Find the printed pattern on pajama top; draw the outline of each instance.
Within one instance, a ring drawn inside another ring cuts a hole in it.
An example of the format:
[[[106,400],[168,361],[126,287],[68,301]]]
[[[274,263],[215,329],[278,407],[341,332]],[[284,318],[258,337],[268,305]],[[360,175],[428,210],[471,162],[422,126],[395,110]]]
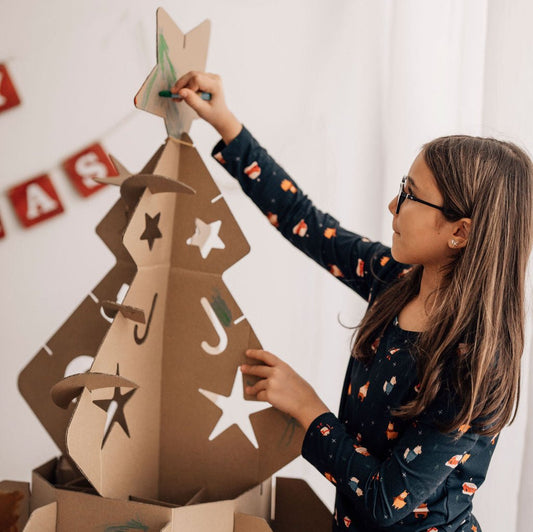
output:
[[[418,333],[402,330],[395,320],[373,344],[374,357],[371,363],[364,364],[350,356],[338,416],[328,412],[318,417],[307,430],[301,454],[336,487],[335,509],[331,530],[369,532],[384,530],[410,532],[464,531],[481,532],[481,527],[471,512],[473,495],[484,480],[497,439],[476,435],[466,425],[458,433],[442,434],[435,423],[445,419],[452,409],[452,394],[440,393],[433,406],[415,420],[403,421],[391,415],[391,410],[413,398],[417,392],[418,381],[416,364],[409,350]],[[362,237],[341,227],[335,218],[317,209],[293,180],[258,143],[244,127],[240,133],[227,147],[222,140],[214,147],[212,155],[240,184],[243,190],[285,238],[371,304],[380,291],[409,271],[410,266],[398,263],[392,258],[390,248]]]

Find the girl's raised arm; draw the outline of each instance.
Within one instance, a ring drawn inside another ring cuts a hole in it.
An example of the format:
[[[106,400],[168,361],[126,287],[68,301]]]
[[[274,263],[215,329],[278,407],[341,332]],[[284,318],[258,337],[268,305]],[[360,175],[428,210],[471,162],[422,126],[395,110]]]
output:
[[[389,248],[343,228],[334,217],[317,209],[295,182],[240,123],[226,106],[220,77],[213,74],[190,72],[177,81],[172,91],[178,94],[221,134],[222,139],[213,150],[213,156],[240,184],[245,193],[249,196],[273,225],[294,245],[368,301],[390,281],[398,276],[407,267],[393,260]],[[202,100],[199,91],[211,93],[211,100]]]

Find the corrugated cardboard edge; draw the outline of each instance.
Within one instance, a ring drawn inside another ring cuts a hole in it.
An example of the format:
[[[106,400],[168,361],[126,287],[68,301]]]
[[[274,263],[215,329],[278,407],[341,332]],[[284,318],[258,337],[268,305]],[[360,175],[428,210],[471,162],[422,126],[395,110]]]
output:
[[[26,526],[23,530],[23,532],[56,532],[57,510],[57,503],[55,502],[41,507],[32,512]]]

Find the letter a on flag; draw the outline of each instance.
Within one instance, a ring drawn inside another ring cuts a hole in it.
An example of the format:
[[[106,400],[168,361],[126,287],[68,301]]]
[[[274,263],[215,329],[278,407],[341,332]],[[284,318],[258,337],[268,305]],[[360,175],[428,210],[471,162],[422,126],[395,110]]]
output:
[[[64,210],[58,195],[48,175],[45,174],[27,181],[12,188],[8,191],[8,195],[18,217],[24,227],[29,227],[63,212]]]

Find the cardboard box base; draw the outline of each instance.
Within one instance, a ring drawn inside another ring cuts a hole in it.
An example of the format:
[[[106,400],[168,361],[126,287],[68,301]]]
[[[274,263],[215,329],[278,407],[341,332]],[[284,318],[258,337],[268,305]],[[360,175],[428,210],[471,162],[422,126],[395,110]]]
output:
[[[266,524],[270,514],[271,502],[271,483],[270,479],[243,494],[235,499],[212,502],[201,502],[203,494],[199,493],[186,505],[178,507],[157,501],[112,499],[78,490],[76,470],[69,474],[62,470],[62,474],[69,480],[70,490],[57,485],[57,470],[62,461],[54,459],[34,470],[32,476],[32,492],[31,499],[32,517],[23,531],[28,532],[42,532],[43,520],[51,520],[55,523],[50,530],[69,532],[73,530],[80,532],[110,532],[130,530],[140,530],[234,532],[234,513],[253,514]],[[254,527],[245,530],[256,531]]]
[[[32,476],[32,491],[29,504],[26,496],[25,508],[31,508],[31,514],[24,529],[17,528],[26,532],[120,532],[132,530],[171,532],[327,532],[331,530],[332,516],[328,509],[304,480],[291,478],[276,477],[275,520],[269,525],[272,492],[270,479],[233,500],[202,503],[200,493],[188,505],[178,507],[157,501],[146,501],[113,499],[82,491],[87,488],[77,481],[78,472],[68,469],[60,459],[54,459],[34,470]],[[14,487],[21,492],[28,491],[28,485],[24,483],[5,483],[0,483],[0,490]],[[75,486],[68,489],[57,486],[58,476],[66,485]]]

